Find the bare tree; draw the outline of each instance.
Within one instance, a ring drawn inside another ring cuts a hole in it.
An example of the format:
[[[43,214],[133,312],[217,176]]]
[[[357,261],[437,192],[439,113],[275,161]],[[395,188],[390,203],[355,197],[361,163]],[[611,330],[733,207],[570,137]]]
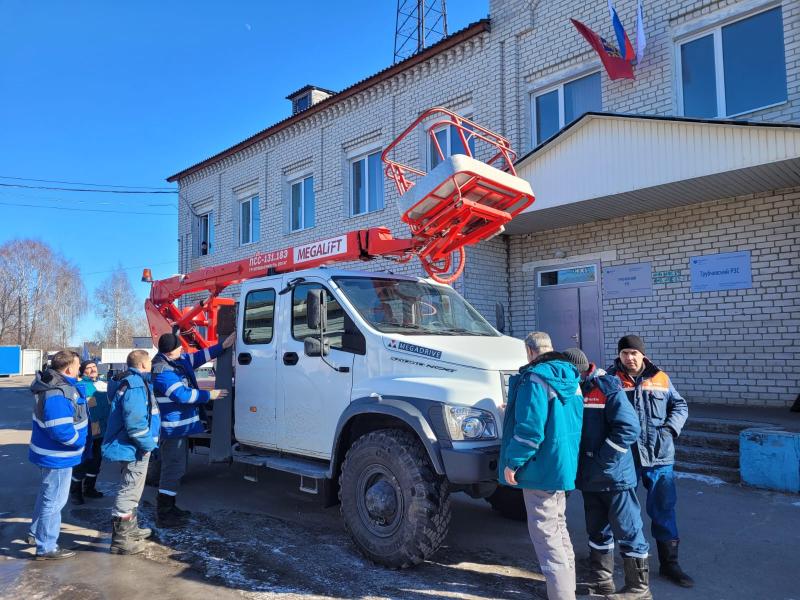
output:
[[[143,325],[143,310],[135,296],[130,280],[126,272],[120,266],[105,280],[98,287],[95,292],[96,307],[95,312],[104,322],[104,330],[96,335],[107,345],[112,345],[116,348],[132,346],[133,337],[147,331],[146,325]]]
[[[81,282],[79,270],[73,266],[66,266],[56,275],[56,285],[58,301],[52,304],[49,311],[48,319],[57,342],[56,346],[62,348],[68,346],[69,340],[75,331],[75,327],[79,318],[86,312],[88,306],[85,288]]]
[[[45,243],[37,240],[24,239],[11,241],[0,246],[0,342],[15,343],[21,339],[23,347],[40,347],[44,349],[67,346],[69,339],[74,332],[77,321],[86,311],[86,298],[85,289],[76,266]]]

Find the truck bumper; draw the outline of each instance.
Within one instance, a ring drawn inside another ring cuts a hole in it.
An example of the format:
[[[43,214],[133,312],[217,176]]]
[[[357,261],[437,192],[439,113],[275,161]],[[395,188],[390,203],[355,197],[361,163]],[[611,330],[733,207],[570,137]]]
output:
[[[458,484],[470,484],[497,480],[497,469],[500,449],[499,445],[481,448],[465,449],[441,448],[441,454],[446,476],[451,483]]]

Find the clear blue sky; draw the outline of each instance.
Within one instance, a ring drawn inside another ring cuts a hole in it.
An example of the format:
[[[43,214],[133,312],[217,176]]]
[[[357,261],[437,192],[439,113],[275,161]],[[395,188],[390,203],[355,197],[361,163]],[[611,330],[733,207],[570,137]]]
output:
[[[311,0],[300,3],[265,1],[109,2],[105,1],[33,2],[26,0],[0,0],[0,176],[138,186],[171,187],[164,178],[245,138],[290,114],[290,105],[284,96],[308,83],[337,91],[392,64],[396,0]],[[12,238],[33,237],[43,239],[80,267],[90,299],[96,287],[118,263],[127,269],[142,303],[149,289],[138,281],[142,266],[151,266],[157,279],[177,272],[177,198],[171,195],[130,196],[0,188],[0,244]],[[488,14],[488,0],[449,0],[447,7],[450,33]],[[92,313],[80,322],[74,343],[90,338],[100,325]],[[0,179],[0,183],[50,185]]]

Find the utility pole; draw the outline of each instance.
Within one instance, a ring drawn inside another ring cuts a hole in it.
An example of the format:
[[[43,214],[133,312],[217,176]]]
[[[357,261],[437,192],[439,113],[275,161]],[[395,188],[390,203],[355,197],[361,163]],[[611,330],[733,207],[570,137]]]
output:
[[[20,295],[18,298],[18,344],[21,348],[23,344],[23,333],[22,310],[22,298]]]

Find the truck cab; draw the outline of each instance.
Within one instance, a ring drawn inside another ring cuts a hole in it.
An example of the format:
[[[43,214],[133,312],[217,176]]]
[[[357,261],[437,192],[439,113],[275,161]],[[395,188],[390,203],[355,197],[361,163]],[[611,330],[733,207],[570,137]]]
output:
[[[449,521],[449,493],[457,490],[484,497],[496,489],[499,444],[509,376],[527,361],[523,342],[499,333],[451,287],[418,277],[322,268],[252,279],[242,283],[237,314],[237,337],[234,358],[234,431],[240,460],[270,467],[278,457],[298,465],[296,473],[324,480],[337,487],[344,524],[357,546],[373,561],[396,568],[423,561],[443,540]]]

